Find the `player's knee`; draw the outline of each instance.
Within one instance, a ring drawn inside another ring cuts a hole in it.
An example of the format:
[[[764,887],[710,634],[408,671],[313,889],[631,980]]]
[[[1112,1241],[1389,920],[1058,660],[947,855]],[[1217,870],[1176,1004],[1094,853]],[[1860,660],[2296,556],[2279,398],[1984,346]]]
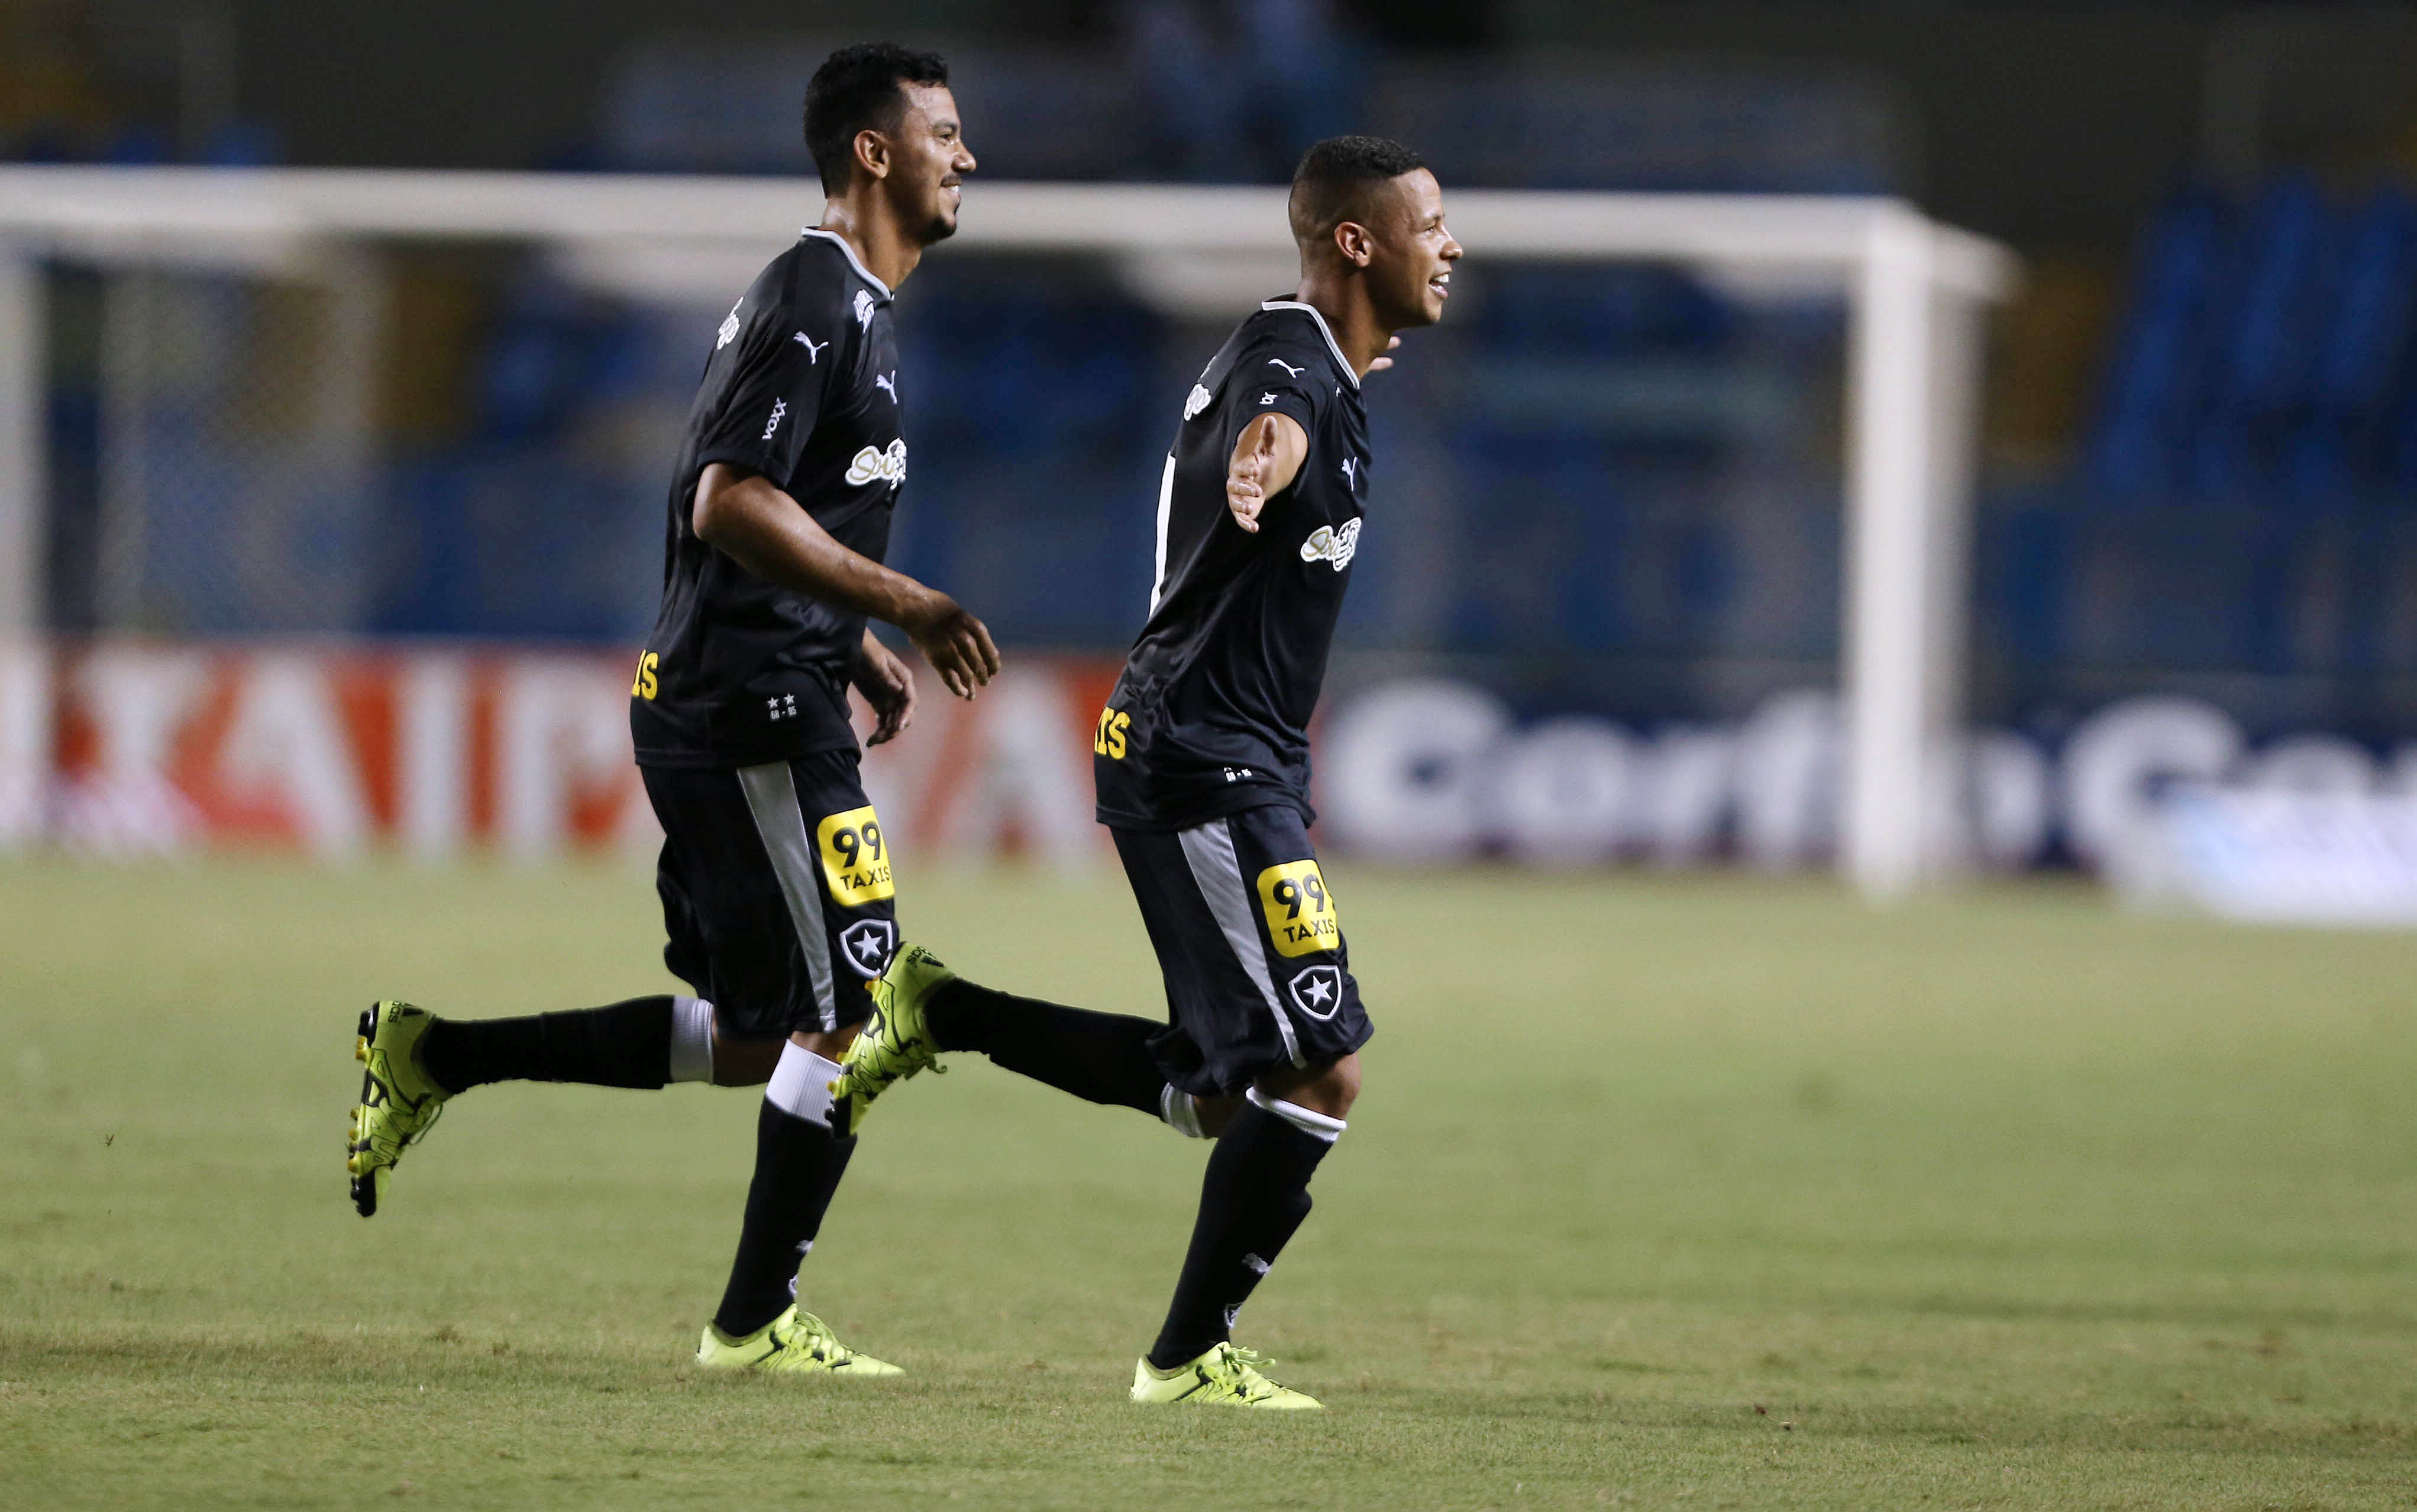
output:
[[[1178,1123],[1173,1118],[1168,1119],[1181,1131],[1194,1137],[1213,1139],[1220,1137],[1245,1100],[1239,1096],[1205,1097],[1177,1092],[1170,1087],[1169,1092],[1183,1100],[1191,1111],[1188,1122]]]
[[[675,998],[672,1001],[672,1078],[676,1082],[712,1082],[717,1087],[758,1087],[771,1079],[771,1067],[781,1064],[781,1041],[734,1031],[717,1009],[703,998]]]
[[[1263,1096],[1307,1108],[1329,1118],[1340,1120],[1346,1117],[1361,1088],[1360,1066],[1355,1053],[1326,1066],[1272,1075],[1262,1078],[1257,1087]]]
[[[1313,1086],[1320,1109],[1339,1118],[1346,1116],[1360,1092],[1361,1080],[1360,1065],[1355,1054],[1323,1069]]]
[[[800,1031],[789,1035],[789,1042],[813,1053],[833,1061],[840,1061],[861,1031],[862,1025],[849,1025],[835,1031]]]
[[[752,1087],[765,1084],[777,1063],[784,1042],[780,1040],[719,1040],[713,1047],[711,1083],[721,1087]]]
[[[854,1026],[835,1031],[810,1031],[794,1033],[785,1039],[737,1040],[717,1036],[713,1049],[713,1085],[724,1087],[749,1087],[764,1085],[770,1080],[781,1061],[785,1046],[793,1045],[833,1062],[841,1061],[859,1030]]]

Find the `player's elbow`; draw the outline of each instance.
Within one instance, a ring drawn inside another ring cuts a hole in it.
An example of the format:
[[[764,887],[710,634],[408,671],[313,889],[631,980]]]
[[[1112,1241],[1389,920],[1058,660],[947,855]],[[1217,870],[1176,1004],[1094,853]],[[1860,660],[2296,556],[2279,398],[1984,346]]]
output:
[[[741,512],[735,495],[741,478],[718,463],[704,469],[692,500],[691,527],[701,542],[724,550],[732,542]]]

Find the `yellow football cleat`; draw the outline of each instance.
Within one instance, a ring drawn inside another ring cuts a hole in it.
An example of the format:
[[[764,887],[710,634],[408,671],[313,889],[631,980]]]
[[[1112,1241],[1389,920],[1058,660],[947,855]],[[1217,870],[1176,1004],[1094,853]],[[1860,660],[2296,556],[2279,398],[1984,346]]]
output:
[[[1274,1363],[1252,1352],[1223,1341],[1200,1356],[1168,1372],[1160,1372],[1145,1357],[1137,1364],[1131,1399],[1137,1403],[1157,1404],[1181,1402],[1270,1410],[1323,1410],[1323,1404],[1310,1396],[1271,1382],[1257,1367]]]
[[[743,1337],[733,1339],[710,1323],[705,1330],[695,1360],[699,1368],[721,1370],[752,1369],[774,1373],[821,1373],[870,1378],[904,1375],[901,1367],[855,1352],[838,1341],[827,1323],[792,1305],[771,1322]]]
[[[925,1022],[923,1008],[934,992],[959,978],[926,949],[910,943],[899,951],[882,978],[871,985],[875,1013],[844,1053],[842,1076],[830,1084],[835,1131],[842,1138],[858,1132],[872,1102],[892,1085],[928,1069],[945,1073],[937,1059],[940,1051]]]
[[[365,1066],[360,1102],[352,1111],[347,1133],[347,1166],[352,1199],[362,1217],[373,1215],[402,1152],[423,1138],[434,1124],[448,1095],[419,1068],[418,1042],[434,1019],[423,1010],[401,1001],[380,1001],[359,1017],[355,1056]]]

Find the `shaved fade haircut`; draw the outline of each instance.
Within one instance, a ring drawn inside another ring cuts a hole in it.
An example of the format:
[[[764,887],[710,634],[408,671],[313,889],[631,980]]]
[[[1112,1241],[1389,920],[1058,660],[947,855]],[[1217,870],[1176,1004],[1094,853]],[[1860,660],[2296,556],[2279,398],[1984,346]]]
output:
[[[1374,136],[1351,135],[1322,140],[1305,152],[1293,177],[1288,206],[1289,225],[1297,242],[1305,246],[1323,240],[1345,221],[1366,224],[1373,212],[1380,186],[1427,165],[1416,152],[1394,141]]]
[[[894,133],[904,116],[906,84],[945,85],[949,81],[948,64],[941,55],[886,42],[849,45],[831,53],[813,74],[805,95],[802,131],[827,195],[843,193],[850,183],[856,136],[867,130]]]

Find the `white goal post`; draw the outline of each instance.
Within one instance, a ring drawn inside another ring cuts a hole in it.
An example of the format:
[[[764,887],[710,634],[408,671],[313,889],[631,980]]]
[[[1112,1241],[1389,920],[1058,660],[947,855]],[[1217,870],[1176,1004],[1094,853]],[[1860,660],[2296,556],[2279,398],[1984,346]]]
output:
[[[1984,305],[2009,293],[2016,266],[2004,249],[1885,198],[1447,190],[1451,222],[1474,259],[1646,260],[1832,283],[1847,297],[1850,403],[1841,667],[1847,735],[1841,868],[1868,897],[1890,899],[1955,867],[1954,803]],[[46,355],[38,259],[54,254],[120,265],[306,267],[358,237],[507,239],[556,244],[632,290],[738,287],[818,201],[808,179],[370,171],[0,167],[0,639],[40,628]],[[1223,268],[1251,293],[1290,256],[1281,188],[984,183],[974,187],[957,245],[996,252],[1103,252],[1133,260],[1136,280],[1166,288]]]

